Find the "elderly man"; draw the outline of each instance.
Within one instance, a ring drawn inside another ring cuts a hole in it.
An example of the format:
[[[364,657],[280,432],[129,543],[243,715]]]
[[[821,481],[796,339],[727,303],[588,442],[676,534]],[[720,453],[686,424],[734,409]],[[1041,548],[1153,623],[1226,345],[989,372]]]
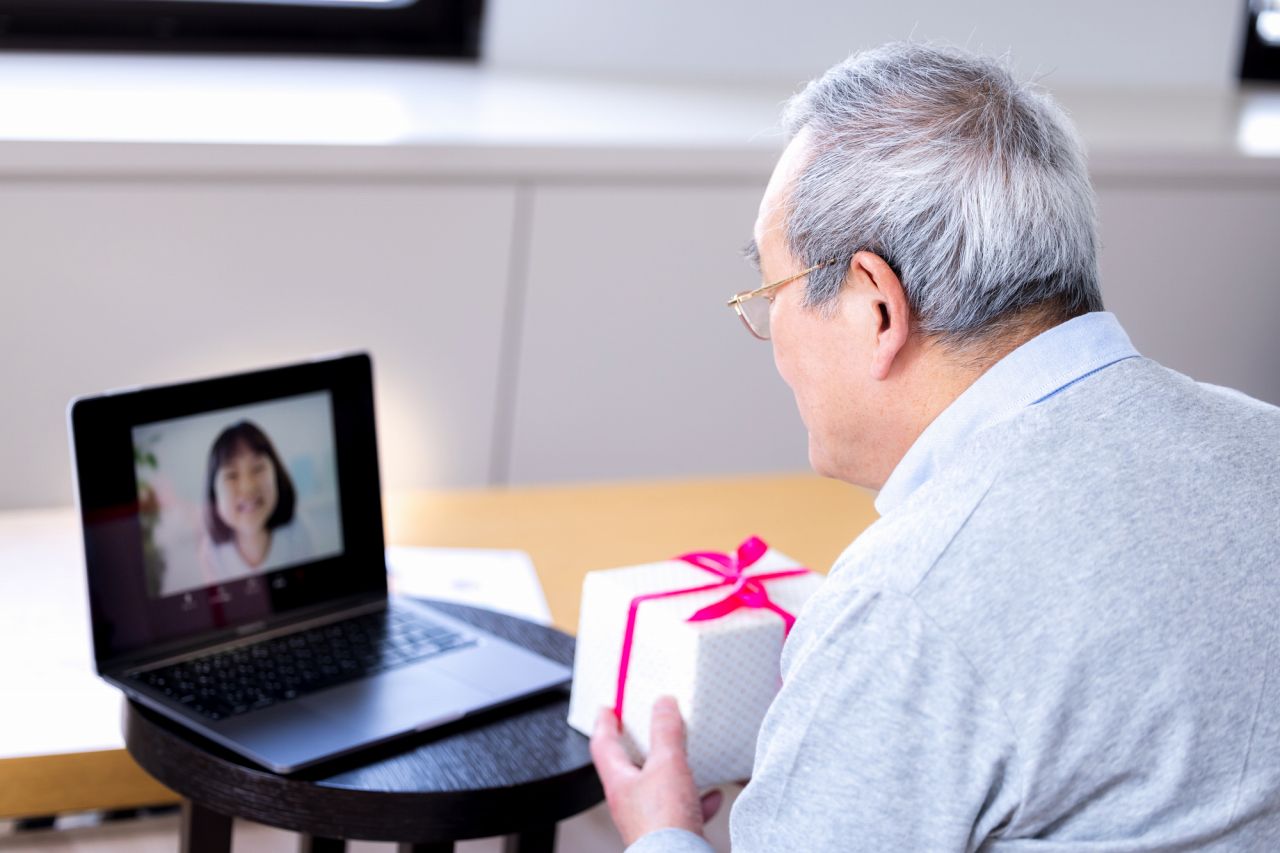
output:
[[[853,57],[808,86],[786,110],[790,140],[761,201],[754,242],[766,286],[733,301],[754,335],[769,340],[808,431],[811,464],[821,474],[877,489],[881,518],[849,547],[800,616],[783,652],[784,683],[760,731],[754,773],[730,815],[735,851],[1280,851],[1280,411],[1233,391],[1199,384],[1140,356],[1098,294],[1094,200],[1080,146],[1061,110],[990,61],[916,45],[892,45]],[[653,751],[642,770],[626,760],[611,713],[605,711],[591,743],[612,813],[631,851],[705,851],[702,809],[685,765],[679,711],[665,700],[655,708]],[[1207,281],[1205,311],[1239,310],[1217,302]]]

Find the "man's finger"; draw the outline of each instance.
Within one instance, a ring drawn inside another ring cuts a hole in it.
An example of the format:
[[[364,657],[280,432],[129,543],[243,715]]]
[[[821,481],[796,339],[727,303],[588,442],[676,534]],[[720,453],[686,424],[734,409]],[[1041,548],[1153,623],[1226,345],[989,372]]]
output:
[[[686,752],[684,723],[674,698],[670,696],[663,696],[656,701],[653,710],[650,735],[650,756],[674,756],[684,758]]]
[[[590,741],[590,751],[598,772],[607,789],[614,781],[639,772],[624,748],[618,728],[618,719],[611,709],[603,708],[598,717]]]
[[[701,806],[702,818],[704,823],[708,822],[716,815],[723,803],[724,797],[723,792],[717,788],[705,794],[701,797]]]

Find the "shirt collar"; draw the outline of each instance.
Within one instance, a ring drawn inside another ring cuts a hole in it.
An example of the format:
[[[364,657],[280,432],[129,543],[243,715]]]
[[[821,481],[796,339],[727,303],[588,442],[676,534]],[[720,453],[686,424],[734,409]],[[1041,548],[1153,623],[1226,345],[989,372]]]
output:
[[[1081,379],[1120,360],[1139,356],[1113,313],[1095,312],[1079,316],[1045,331],[1006,355],[981,376],[926,427],[892,472],[874,501],[878,512],[883,516],[904,502],[916,490],[953,461],[976,433],[1047,399]]]

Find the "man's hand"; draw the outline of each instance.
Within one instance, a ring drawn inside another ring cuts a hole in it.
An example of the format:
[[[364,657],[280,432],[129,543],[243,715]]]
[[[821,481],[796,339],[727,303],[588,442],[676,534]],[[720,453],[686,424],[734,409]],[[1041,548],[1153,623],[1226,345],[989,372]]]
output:
[[[713,790],[700,800],[686,758],[684,723],[673,697],[660,697],[654,705],[650,734],[650,752],[642,768],[637,768],[630,759],[621,741],[619,721],[611,709],[603,709],[597,720],[591,740],[591,754],[602,782],[613,820],[625,843],[629,845],[649,832],[665,828],[679,828],[701,834],[705,823],[718,811],[723,799],[720,790]]]

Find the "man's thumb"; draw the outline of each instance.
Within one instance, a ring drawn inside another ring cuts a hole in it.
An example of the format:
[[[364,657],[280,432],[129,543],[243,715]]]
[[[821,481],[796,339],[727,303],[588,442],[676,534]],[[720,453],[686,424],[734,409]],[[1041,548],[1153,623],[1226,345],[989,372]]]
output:
[[[650,734],[650,754],[660,753],[675,754],[683,757],[685,752],[685,727],[675,699],[669,696],[663,696],[656,701],[653,710]]]

